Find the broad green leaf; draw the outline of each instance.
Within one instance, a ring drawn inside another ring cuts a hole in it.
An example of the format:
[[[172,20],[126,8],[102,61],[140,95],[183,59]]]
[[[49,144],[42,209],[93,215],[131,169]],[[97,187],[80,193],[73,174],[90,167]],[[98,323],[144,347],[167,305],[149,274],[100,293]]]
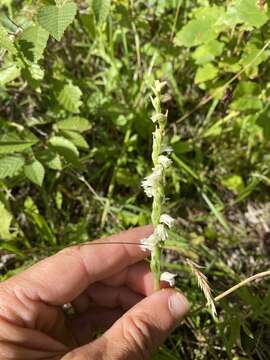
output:
[[[265,11],[260,10],[258,5],[258,1],[256,0],[236,0],[235,6],[236,12],[238,16],[241,21],[249,26],[255,27],[258,28],[265,24],[268,20],[268,17]]]
[[[192,55],[192,57],[196,62],[199,65],[203,65],[214,60],[216,57],[221,55],[223,51],[224,45],[224,43],[222,43],[216,40],[212,40],[207,43],[202,45],[196,49]]]
[[[80,133],[88,130],[91,129],[92,126],[88,120],[84,118],[78,116],[74,116],[60,121],[55,124],[56,128],[66,130],[70,130],[80,132]]]
[[[10,38],[8,34],[8,33],[5,28],[0,25],[0,49],[2,48],[8,50],[10,53],[15,54],[17,53],[17,51],[14,45],[12,40]]]
[[[53,136],[49,141],[49,142],[52,147],[57,153],[61,155],[68,161],[72,163],[77,163],[79,155],[79,152],[76,146],[69,140],[63,137],[59,136]]]
[[[32,146],[36,143],[36,141],[26,140],[22,140],[14,136],[8,135],[10,136],[5,136],[0,139],[0,154],[10,154],[16,152],[20,152],[31,147]]]
[[[225,13],[223,7],[219,6],[214,6],[210,7],[199,8],[196,13],[196,18],[190,21],[177,33],[174,41],[176,45],[180,46],[191,47],[206,43],[217,38],[220,32],[225,28],[221,26],[221,20]]]
[[[11,65],[0,69],[0,85],[5,85],[14,80],[18,77],[20,76],[20,70],[15,63]]]
[[[88,150],[89,148],[89,146],[87,142],[81,134],[75,131],[67,130],[62,130],[62,134],[71,141],[72,141],[73,144],[80,149],[84,150]]]
[[[40,8],[37,15],[38,23],[53,36],[56,40],[60,41],[63,34],[66,29],[73,21],[77,12],[77,8],[76,4],[72,2],[70,2],[58,7],[59,6],[50,5]]]
[[[43,79],[44,77],[44,71],[38,64],[32,63],[27,67],[27,69],[31,75],[32,79],[39,81]]]
[[[0,217],[1,221],[0,232],[0,239],[5,240],[6,240],[10,239],[11,235],[10,232],[10,228],[12,220],[12,215],[6,208],[2,202],[0,202]]]
[[[92,0],[92,6],[95,16],[96,20],[98,24],[101,24],[105,22],[110,12],[111,0]]]
[[[230,105],[230,109],[235,110],[244,111],[251,110],[255,111],[262,110],[263,106],[263,104],[261,100],[257,97],[255,96],[247,95],[233,101]]]
[[[24,172],[25,176],[35,184],[39,186],[42,186],[45,174],[45,170],[43,166],[39,161],[35,160],[32,163],[24,166]]]
[[[30,27],[23,31],[19,39],[19,45],[23,52],[25,57],[30,61],[35,62],[37,62],[41,59],[48,40],[49,34],[49,33],[40,26],[39,25],[35,25]]]
[[[66,85],[65,85],[61,91],[58,96],[58,101],[64,108],[72,113],[76,113],[79,112],[79,109],[82,104],[81,98],[82,94],[82,93],[79,87],[70,83]]]
[[[23,166],[25,162],[23,157],[17,156],[6,156],[0,159],[0,179],[4,179],[7,177],[11,177],[15,175],[20,171]]]
[[[258,66],[269,58],[270,52],[269,50],[267,50],[262,53],[261,54],[261,50],[263,46],[262,42],[258,42],[256,38],[254,40],[250,40],[245,47],[240,63],[241,64],[246,68],[245,72],[248,77],[252,79],[258,76],[259,71],[259,67]]]
[[[214,79],[217,75],[218,73],[218,69],[211,63],[209,63],[204,66],[199,68],[198,69],[195,78],[195,84],[197,84]]]
[[[230,190],[237,194],[244,190],[245,186],[245,185],[241,176],[239,175],[232,175],[226,178],[221,181],[224,186]]]
[[[62,168],[62,163],[59,155],[50,149],[46,149],[40,154],[39,159],[49,168],[55,170],[61,170]]]

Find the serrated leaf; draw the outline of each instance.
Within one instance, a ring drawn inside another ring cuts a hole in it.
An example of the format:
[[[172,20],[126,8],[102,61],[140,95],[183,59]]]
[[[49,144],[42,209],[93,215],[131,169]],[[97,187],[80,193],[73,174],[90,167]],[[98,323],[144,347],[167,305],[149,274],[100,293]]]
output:
[[[87,142],[81,134],[75,131],[67,130],[62,130],[63,135],[71,141],[75,145],[79,148],[83,150],[88,150],[89,148],[89,146]]]
[[[98,24],[101,24],[105,22],[110,12],[111,0],[92,0],[92,5],[93,11],[95,15],[96,20]]]
[[[77,163],[78,161],[79,156],[79,152],[75,145],[72,142],[65,138],[60,136],[53,136],[49,141],[49,142],[52,147],[57,153],[61,155],[68,161],[72,163]]]
[[[59,6],[50,5],[40,8],[37,15],[38,23],[53,36],[56,40],[60,41],[63,34],[66,29],[73,21],[75,17],[77,11],[77,7],[75,3],[70,2],[63,5],[58,7]]]
[[[24,173],[27,178],[35,184],[39,186],[42,186],[45,174],[45,170],[43,166],[39,161],[35,160],[30,164],[24,166]]]
[[[20,70],[15,63],[11,65],[4,68],[0,69],[0,85],[4,86],[5,85],[14,80],[18,77],[20,76]]]
[[[0,48],[2,48],[8,50],[10,53],[15,54],[17,53],[17,51],[14,45],[12,40],[10,38],[8,34],[8,33],[5,28],[0,25]]]
[[[37,142],[35,141],[22,140],[12,136],[5,136],[0,139],[0,154],[10,154],[16,152],[22,151],[32,146]]]
[[[81,98],[82,94],[82,93],[79,87],[70,83],[66,85],[65,85],[61,91],[58,96],[58,102],[67,110],[73,113],[75,113],[79,112],[79,109],[82,104]]]
[[[238,16],[241,21],[250,26],[258,28],[265,24],[267,22],[268,18],[267,13],[261,10],[260,10],[257,4],[257,0],[237,0],[235,4],[235,9]]]
[[[7,177],[11,177],[15,175],[20,171],[23,166],[25,162],[23,157],[15,156],[4,156],[6,157],[0,159],[0,179],[4,179]]]
[[[49,168],[55,170],[60,170],[62,169],[62,165],[61,160],[59,155],[50,149],[46,149],[40,154],[39,159]]]
[[[19,43],[20,47],[23,52],[25,57],[30,61],[34,62],[38,62],[42,57],[45,47],[46,47],[49,35],[48,31],[44,29],[40,26],[39,25],[35,25],[30,27],[23,31],[19,39]]]
[[[80,132],[80,133],[88,130],[91,129],[92,126],[88,120],[84,118],[78,116],[74,116],[60,121],[55,124],[55,125],[58,129],[69,130]]]
[[[0,232],[0,238],[6,240],[10,239],[11,235],[10,232],[10,228],[12,219],[12,215],[6,208],[2,202],[0,202],[0,217],[1,221]]]

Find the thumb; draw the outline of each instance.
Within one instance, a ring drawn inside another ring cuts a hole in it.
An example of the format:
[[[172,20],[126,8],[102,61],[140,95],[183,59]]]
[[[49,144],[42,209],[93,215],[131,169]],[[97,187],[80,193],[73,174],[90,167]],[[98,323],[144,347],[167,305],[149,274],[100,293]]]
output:
[[[73,357],[67,357],[66,360],[77,359],[81,359],[85,360],[89,359],[131,360],[148,359],[151,353],[156,350],[187,313],[189,307],[186,298],[181,294],[171,289],[165,289],[155,293],[141,301],[130,310],[120,319],[101,337],[92,343],[75,350]]]

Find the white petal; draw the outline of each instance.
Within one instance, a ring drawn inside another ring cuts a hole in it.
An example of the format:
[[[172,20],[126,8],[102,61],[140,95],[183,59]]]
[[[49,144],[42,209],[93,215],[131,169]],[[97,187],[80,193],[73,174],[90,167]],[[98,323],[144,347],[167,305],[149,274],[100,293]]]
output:
[[[168,157],[164,155],[160,155],[158,158],[160,165],[164,166],[162,167],[166,169],[171,166],[172,162],[172,160],[168,158]]]
[[[167,230],[166,229],[164,225],[162,224],[158,224],[155,229],[155,234],[158,239],[160,240],[158,241],[163,241],[167,240],[168,236]]]
[[[156,80],[154,85],[156,90],[159,92],[165,87],[167,83],[166,82],[166,81],[161,82],[158,80]]]
[[[157,240],[153,233],[152,235],[151,235],[147,238],[142,239],[140,242],[141,245],[140,246],[144,251],[148,250],[152,251],[157,242]]]
[[[154,113],[151,117],[152,122],[154,123],[158,122],[162,121],[160,122],[165,122],[167,118],[166,114],[158,113]]]
[[[169,285],[173,287],[175,284],[175,277],[178,275],[174,274],[173,274],[169,272],[164,272],[163,274],[162,272],[160,279],[161,281],[165,281],[169,283]]]
[[[143,180],[141,184],[144,189],[145,192],[148,197],[153,197],[153,196],[160,181],[162,176],[162,171],[161,167],[157,166],[153,169],[153,173],[148,176]]]
[[[170,228],[172,228],[175,222],[175,218],[174,220],[170,215],[166,214],[162,214],[160,218],[160,222],[166,225]]]
[[[165,146],[167,147],[163,147],[161,151],[163,153],[165,153],[169,154],[173,152],[173,148],[170,146]]]

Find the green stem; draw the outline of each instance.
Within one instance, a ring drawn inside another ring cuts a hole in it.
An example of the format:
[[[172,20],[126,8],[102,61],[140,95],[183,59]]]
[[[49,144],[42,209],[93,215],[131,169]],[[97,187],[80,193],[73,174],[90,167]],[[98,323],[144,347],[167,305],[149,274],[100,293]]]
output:
[[[160,267],[161,260],[161,249],[159,245],[158,245],[156,246],[155,246],[152,252],[151,259],[151,270],[154,275],[154,290],[156,291],[160,290],[160,284],[161,266]]]

